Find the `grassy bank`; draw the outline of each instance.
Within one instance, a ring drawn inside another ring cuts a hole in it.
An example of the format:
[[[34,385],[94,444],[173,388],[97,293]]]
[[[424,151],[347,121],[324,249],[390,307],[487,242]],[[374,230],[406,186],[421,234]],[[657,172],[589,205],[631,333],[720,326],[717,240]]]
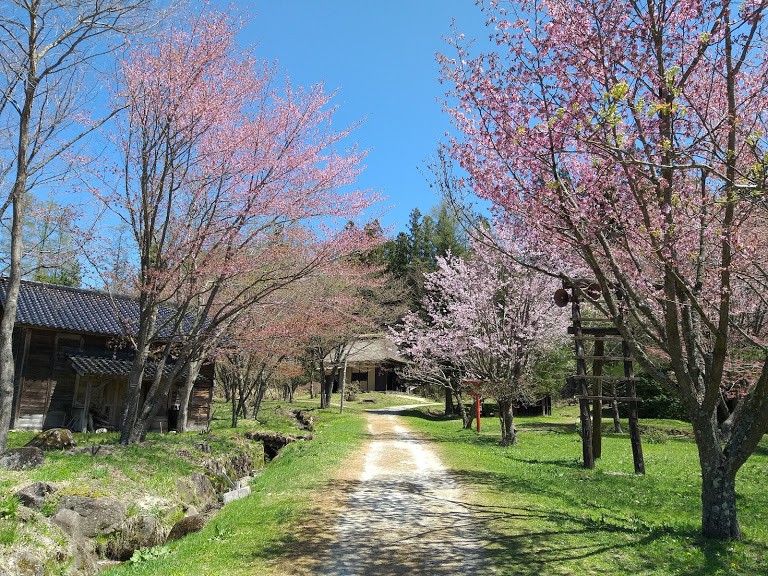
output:
[[[496,418],[483,419],[483,434],[461,430],[459,422],[413,411],[407,417],[409,425],[434,439],[442,458],[466,486],[470,503],[466,519],[488,534],[490,543],[487,553],[502,575],[589,574],[681,576],[765,574],[768,569],[768,493],[764,490],[768,469],[768,443],[764,442],[737,477],[739,516],[745,538],[743,542],[720,543],[703,541],[699,536],[700,518],[700,480],[696,449],[688,424],[676,421],[643,421],[646,476],[635,476],[628,435],[604,434],[603,455],[592,472],[581,468],[581,441],[576,432],[577,411],[568,407],[551,417],[517,418],[520,445],[504,449],[498,446],[499,429]]]
[[[128,563],[105,572],[106,576],[139,575],[180,576],[278,574],[273,562],[304,537],[301,532],[303,514],[308,513],[313,501],[313,492],[328,483],[345,458],[364,439],[364,420],[360,414],[366,408],[398,404],[404,401],[378,394],[365,394],[356,402],[346,403],[343,416],[337,407],[315,412],[320,422],[312,441],[290,444],[251,484],[252,493],[247,498],[227,504],[202,531],[147,553],[145,561]],[[315,406],[317,401],[304,398],[297,401],[294,406]],[[261,411],[260,419],[274,410],[274,403],[269,403]]]

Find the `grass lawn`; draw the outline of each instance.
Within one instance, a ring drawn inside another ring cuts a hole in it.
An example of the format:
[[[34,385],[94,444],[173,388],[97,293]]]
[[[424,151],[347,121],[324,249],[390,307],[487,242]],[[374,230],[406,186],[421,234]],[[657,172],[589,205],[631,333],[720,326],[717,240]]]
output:
[[[765,440],[737,476],[739,516],[744,538],[743,542],[704,542],[700,537],[700,476],[695,443],[687,436],[691,425],[676,421],[641,421],[641,427],[648,428],[643,447],[647,474],[635,477],[628,435],[604,434],[602,456],[593,472],[581,468],[581,441],[576,432],[579,411],[573,407],[557,410],[554,417],[516,418],[520,445],[508,448],[498,447],[499,429],[497,418],[483,418],[481,435],[461,429],[459,421],[430,416],[422,411],[412,411],[406,416],[409,425],[434,439],[443,459],[470,492],[467,520],[486,533],[490,542],[487,553],[501,575],[571,574],[652,575],[739,575],[768,574],[768,492],[764,489],[768,474],[768,444]]]

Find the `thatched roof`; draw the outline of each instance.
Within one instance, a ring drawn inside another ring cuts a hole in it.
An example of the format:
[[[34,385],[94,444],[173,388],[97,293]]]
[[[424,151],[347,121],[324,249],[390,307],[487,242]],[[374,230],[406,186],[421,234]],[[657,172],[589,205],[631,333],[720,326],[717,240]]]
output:
[[[362,364],[372,365],[388,363],[401,364],[406,364],[407,360],[399,354],[397,347],[385,336],[381,334],[369,334],[356,337],[358,338],[351,343],[349,352],[347,356],[347,361],[348,365],[353,364],[364,365]],[[325,361],[333,362],[328,356]]]

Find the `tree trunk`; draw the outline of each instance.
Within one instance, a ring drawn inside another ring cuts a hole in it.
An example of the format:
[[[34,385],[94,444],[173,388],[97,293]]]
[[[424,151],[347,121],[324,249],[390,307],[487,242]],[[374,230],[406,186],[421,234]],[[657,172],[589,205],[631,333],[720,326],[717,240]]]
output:
[[[476,404],[477,403],[473,402],[469,411],[462,405],[462,411],[463,413],[462,418],[463,424],[463,428],[468,430],[472,429],[473,424],[474,420],[478,416],[476,408]]]
[[[238,420],[238,401],[236,398],[234,393],[232,393],[231,398],[231,427],[236,429]]]
[[[15,368],[12,348],[14,327],[22,272],[21,267],[23,252],[23,201],[27,190],[31,117],[38,83],[36,54],[31,54],[27,63],[24,104],[19,116],[19,130],[15,181],[10,195],[12,212],[10,268],[6,289],[6,297],[2,320],[0,324],[0,452],[5,451],[10,427],[13,400]],[[30,19],[30,40],[37,32],[37,17]]]
[[[320,408],[329,408],[331,404],[331,399],[334,382],[338,375],[338,368],[334,367],[329,377],[325,377],[324,370],[320,370],[323,378],[321,386],[321,401]]]
[[[444,414],[449,417],[455,413],[453,402],[452,390],[448,387],[445,387],[445,403]]]
[[[196,360],[190,361],[184,387],[180,390],[180,394],[177,400],[179,404],[178,431],[183,432],[187,431],[187,427],[189,408],[189,404],[193,388],[203,362],[201,358]]]
[[[741,533],[737,517],[736,504],[735,476],[729,473],[725,465],[702,464],[702,532],[705,537],[721,540],[741,539]]]
[[[511,400],[497,400],[499,409],[499,417],[501,425],[501,445],[503,446],[516,445],[518,442],[514,422],[514,413]]]
[[[722,449],[719,429],[715,411],[706,422],[700,422],[694,426],[701,468],[702,486],[701,490],[702,510],[702,533],[705,537],[721,540],[741,539],[741,534],[737,516],[735,482],[736,473]]]
[[[474,408],[468,412],[465,405],[464,405],[462,396],[460,391],[455,391],[454,393],[460,417],[461,417],[464,429],[471,429],[474,417]]]
[[[5,451],[10,427],[14,390],[15,369],[12,346],[14,328],[21,278],[21,258],[22,254],[21,219],[22,202],[20,197],[18,201],[14,200],[12,208],[13,214],[11,241],[11,270],[6,286],[6,299],[3,316],[0,325],[0,452]]]
[[[142,294],[139,301],[140,311],[140,324],[136,342],[136,355],[133,361],[128,380],[127,392],[122,411],[121,418],[120,443],[126,445],[131,442],[137,422],[144,371],[149,353],[149,335],[154,331],[157,315],[157,307],[152,303],[148,302],[148,297]]]
[[[259,382],[256,396],[254,400],[253,405],[252,418],[257,418],[264,396],[266,392],[268,381],[264,378],[260,378]]]
[[[346,386],[347,361],[345,357],[345,359],[344,364],[341,376],[340,395],[340,413],[343,413],[344,405],[344,398]]]
[[[615,399],[611,402],[613,421],[613,427],[614,433],[622,433],[622,430],[618,403]],[[612,387],[612,396],[616,397],[617,395],[616,384],[617,383],[613,382]]]

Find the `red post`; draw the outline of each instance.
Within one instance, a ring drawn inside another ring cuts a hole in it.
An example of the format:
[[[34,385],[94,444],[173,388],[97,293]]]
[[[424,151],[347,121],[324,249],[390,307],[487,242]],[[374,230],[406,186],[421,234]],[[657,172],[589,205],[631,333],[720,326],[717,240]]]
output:
[[[478,393],[475,397],[475,404],[477,424],[477,432],[480,433],[481,429],[481,399]]]

